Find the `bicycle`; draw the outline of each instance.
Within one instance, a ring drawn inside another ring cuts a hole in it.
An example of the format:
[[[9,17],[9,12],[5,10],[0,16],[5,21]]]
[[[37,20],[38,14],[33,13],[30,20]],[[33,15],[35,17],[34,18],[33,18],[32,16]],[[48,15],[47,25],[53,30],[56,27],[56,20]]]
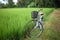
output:
[[[43,26],[42,22],[37,20],[38,19],[33,19],[31,20],[26,23],[26,33],[27,35],[25,36],[32,38],[30,37],[35,37],[33,38],[37,37],[41,36],[41,35],[43,31]],[[38,13],[40,11],[39,9]],[[41,15],[43,15],[42,13]],[[41,18],[41,20],[42,20],[42,19]]]

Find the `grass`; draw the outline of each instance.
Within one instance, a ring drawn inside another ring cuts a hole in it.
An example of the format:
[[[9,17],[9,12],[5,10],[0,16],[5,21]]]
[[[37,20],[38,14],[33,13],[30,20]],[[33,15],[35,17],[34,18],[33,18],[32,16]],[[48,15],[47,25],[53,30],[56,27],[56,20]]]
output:
[[[52,25],[54,24],[52,24],[54,20],[53,21],[54,18],[50,16],[52,15],[50,15],[46,18],[50,18],[45,22],[48,22],[48,24],[44,27],[44,31],[42,37],[43,35],[43,40],[56,40],[57,38],[57,33],[55,29],[54,29]]]
[[[26,35],[24,35],[25,31],[25,26],[23,25],[25,25],[27,21],[31,20],[31,12],[34,10],[38,10],[40,8],[10,8],[12,9],[8,8],[6,9],[0,9],[0,40],[12,39],[10,40],[14,39],[19,40],[19,39],[23,40],[20,38],[22,38]],[[53,9],[51,8],[44,8],[43,11],[45,15],[44,16],[44,21],[46,21],[46,18],[50,13]]]

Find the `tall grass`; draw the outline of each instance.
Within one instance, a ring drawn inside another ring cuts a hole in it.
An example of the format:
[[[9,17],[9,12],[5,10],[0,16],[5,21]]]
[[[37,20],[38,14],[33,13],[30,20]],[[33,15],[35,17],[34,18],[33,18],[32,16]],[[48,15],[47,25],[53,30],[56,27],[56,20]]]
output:
[[[16,8],[8,9],[10,8],[6,9],[0,9],[0,40],[8,40],[6,39],[13,40],[21,40],[19,39],[24,40],[21,38],[24,38],[25,34],[25,26],[23,25],[25,25],[27,21],[31,20],[31,12],[34,10],[38,10],[40,8]],[[48,17],[46,16],[49,15],[49,13],[54,9],[49,8],[45,8],[44,10],[43,8],[44,15],[45,13],[44,17]]]

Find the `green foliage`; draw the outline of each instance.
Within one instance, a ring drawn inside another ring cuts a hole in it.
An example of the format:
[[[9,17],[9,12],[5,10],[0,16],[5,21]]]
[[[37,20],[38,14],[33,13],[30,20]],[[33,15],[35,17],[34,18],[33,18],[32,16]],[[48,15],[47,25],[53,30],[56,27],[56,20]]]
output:
[[[10,4],[8,6],[12,8],[14,4],[13,0],[8,0],[8,4]]]
[[[0,8],[7,8],[7,4],[6,6],[4,3],[0,3]]]
[[[43,35],[45,36],[45,39],[50,40],[59,40],[60,39],[59,36],[60,35],[59,32],[58,33],[55,29],[54,30],[52,26],[49,27],[44,29]]]
[[[34,4],[34,2],[31,2],[28,6],[28,8],[35,7]]]
[[[2,4],[2,8],[4,8],[9,7],[7,8],[18,7],[22,7],[20,8],[27,7],[33,7],[31,8],[36,7],[40,8],[41,6],[41,8],[44,7],[42,8],[49,7],[47,8],[59,7],[59,0],[57,3],[56,1],[56,0],[49,0],[45,1],[47,0],[18,0],[17,4],[15,6],[13,0],[8,0],[8,6],[5,6],[5,4]],[[4,6],[5,7],[3,7],[3,6]]]

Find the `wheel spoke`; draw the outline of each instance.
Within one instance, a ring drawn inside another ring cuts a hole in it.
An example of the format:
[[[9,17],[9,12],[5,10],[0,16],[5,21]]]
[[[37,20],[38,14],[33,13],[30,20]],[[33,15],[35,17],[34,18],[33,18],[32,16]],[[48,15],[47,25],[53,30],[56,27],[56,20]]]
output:
[[[41,31],[39,27],[37,27],[34,29],[35,23],[31,21],[27,23],[26,26],[28,29],[27,29],[27,34],[28,34],[27,36],[29,37],[34,37],[35,38],[35,37],[39,37],[42,33],[43,32],[43,29]],[[41,25],[41,24],[40,24]],[[42,28],[43,28],[43,27]]]

